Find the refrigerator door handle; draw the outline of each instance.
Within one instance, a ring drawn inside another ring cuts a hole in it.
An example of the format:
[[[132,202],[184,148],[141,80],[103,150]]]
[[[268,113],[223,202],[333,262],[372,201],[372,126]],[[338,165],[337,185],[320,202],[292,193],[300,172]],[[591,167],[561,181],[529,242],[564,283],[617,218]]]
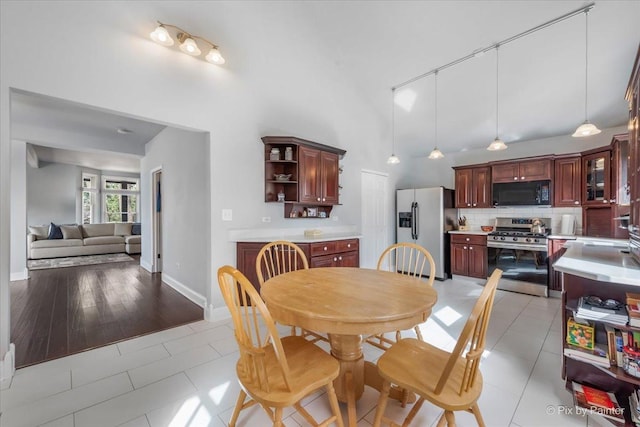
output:
[[[418,240],[419,236],[419,224],[418,220],[419,210],[419,206],[418,202],[415,202],[415,215],[413,216],[414,220],[415,228],[415,235],[414,239],[417,240]]]
[[[417,221],[416,214],[417,216],[416,207],[416,202],[412,202],[411,207],[411,236],[412,240],[416,240],[416,231]]]

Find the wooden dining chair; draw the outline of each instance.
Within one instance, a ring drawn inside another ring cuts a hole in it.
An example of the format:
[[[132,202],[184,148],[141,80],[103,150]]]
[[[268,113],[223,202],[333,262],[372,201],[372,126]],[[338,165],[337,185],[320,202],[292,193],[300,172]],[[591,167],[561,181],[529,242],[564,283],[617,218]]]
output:
[[[435,279],[435,263],[430,253],[422,246],[412,243],[403,242],[389,246],[381,255],[376,266],[378,270],[386,270],[402,274],[420,278],[426,277],[426,285],[432,286]],[[400,339],[402,334],[397,330],[395,340],[387,337],[383,334],[372,335],[366,338],[366,342],[381,349],[385,350]],[[423,340],[421,332],[418,326],[414,326],[414,330],[419,340]]]
[[[455,425],[454,411],[465,410],[473,413],[479,426],[485,426],[477,402],[481,394],[483,381],[479,366],[484,349],[487,328],[492,310],[496,290],[502,271],[497,268],[487,281],[459,337],[454,350],[450,353],[427,343],[411,338],[401,340],[384,353],[377,362],[378,370],[383,379],[383,384],[373,425],[379,427],[383,421],[392,426],[398,426],[384,415],[391,383],[418,395],[418,399],[403,422],[402,426],[408,426],[426,400],[445,410],[436,426]]]
[[[305,254],[299,246],[291,242],[280,240],[271,242],[262,247],[257,256],[256,261],[256,270],[260,286],[262,286],[266,280],[278,275],[296,270],[309,268],[308,262]],[[300,335],[310,339],[315,342],[320,340],[328,342],[327,338],[315,332],[300,328]],[[297,331],[296,326],[291,326],[291,335],[297,335]]]
[[[236,365],[236,370],[241,388],[229,425],[234,427],[241,411],[256,404],[263,408],[275,426],[282,426],[283,408],[293,406],[307,422],[314,426],[326,426],[333,423],[343,427],[343,422],[333,383],[339,374],[340,366],[337,360],[313,343],[300,336],[289,336],[280,338],[275,323],[262,299],[254,287],[240,271],[230,266],[223,266],[218,271],[218,282],[226,304],[231,313],[235,336],[240,352],[240,357]],[[321,388],[325,388],[333,414],[320,424],[300,405],[301,399]]]

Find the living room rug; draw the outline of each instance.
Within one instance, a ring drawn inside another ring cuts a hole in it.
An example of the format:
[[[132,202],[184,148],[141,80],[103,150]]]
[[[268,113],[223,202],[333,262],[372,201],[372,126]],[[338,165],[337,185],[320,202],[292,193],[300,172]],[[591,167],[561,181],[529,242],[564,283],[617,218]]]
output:
[[[116,253],[114,254],[105,254],[82,256],[78,256],[46,259],[28,260],[28,270],[36,270],[56,268],[80,266],[107,263],[133,261],[133,258],[126,254],[122,253]]]

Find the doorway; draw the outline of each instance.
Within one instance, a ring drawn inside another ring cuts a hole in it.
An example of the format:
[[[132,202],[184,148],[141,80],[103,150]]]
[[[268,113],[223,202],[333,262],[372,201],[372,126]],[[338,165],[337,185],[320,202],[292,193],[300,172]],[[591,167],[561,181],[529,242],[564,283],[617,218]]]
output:
[[[161,183],[162,179],[162,168],[159,168],[152,170],[151,175],[152,183],[151,188],[153,189],[152,194],[152,272],[157,273],[162,272],[162,187]]]
[[[392,239],[389,218],[393,217],[391,209],[392,203],[389,195],[388,182],[388,175],[384,173],[365,170],[361,170],[361,196],[362,234],[361,255],[360,265],[364,268],[375,268],[380,255],[389,244]]]

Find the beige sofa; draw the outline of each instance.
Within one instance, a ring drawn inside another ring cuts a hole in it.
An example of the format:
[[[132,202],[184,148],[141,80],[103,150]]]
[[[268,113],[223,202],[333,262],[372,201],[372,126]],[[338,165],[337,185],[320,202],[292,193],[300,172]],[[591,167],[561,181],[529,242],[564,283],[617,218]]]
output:
[[[29,226],[29,233],[27,237],[28,259],[34,259],[51,258],[84,255],[89,255],[124,252],[131,254],[137,254],[141,252],[141,235],[132,235],[132,223],[105,223],[103,224],[64,225],[60,226],[63,237],[62,239],[48,239],[49,231],[49,226]]]

